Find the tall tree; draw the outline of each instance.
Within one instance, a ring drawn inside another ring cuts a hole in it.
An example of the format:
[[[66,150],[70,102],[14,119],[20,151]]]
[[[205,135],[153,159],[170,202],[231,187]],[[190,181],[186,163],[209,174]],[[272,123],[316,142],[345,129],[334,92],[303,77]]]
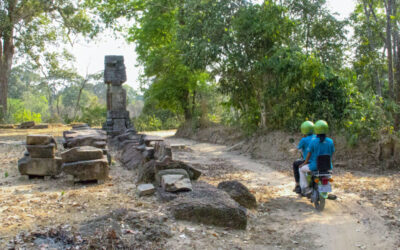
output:
[[[86,9],[77,1],[61,0],[47,1],[49,0],[2,0],[0,3],[0,100],[1,112],[3,115],[7,113],[7,98],[10,72],[15,58],[14,57],[16,52],[20,52],[33,57],[37,56],[45,51],[45,45],[50,43],[57,44],[56,41],[62,40],[72,42],[71,36],[75,35],[79,33],[92,36],[98,31],[93,20],[89,16]]]
[[[389,96],[393,98],[394,96],[394,89],[393,68],[393,52],[392,48],[394,48],[394,46],[392,46],[392,16],[393,0],[385,0],[384,3],[385,3],[386,15],[386,38],[387,58],[388,70]]]

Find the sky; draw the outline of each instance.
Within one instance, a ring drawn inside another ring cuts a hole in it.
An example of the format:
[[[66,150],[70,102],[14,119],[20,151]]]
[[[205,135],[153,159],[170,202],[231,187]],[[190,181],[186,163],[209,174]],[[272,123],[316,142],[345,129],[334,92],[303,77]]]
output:
[[[122,37],[116,38],[111,32],[100,35],[101,39],[96,39],[96,42],[86,42],[82,41],[75,44],[71,51],[75,55],[77,64],[76,65],[78,72],[82,75],[86,75],[86,72],[91,73],[96,73],[104,69],[104,55],[123,55],[124,57],[127,74],[127,84],[131,86],[136,90],[140,89],[139,77],[141,69],[138,65],[134,44],[128,44]],[[340,20],[341,19],[347,18],[354,9],[356,0],[327,0],[328,8],[333,12],[338,12]],[[262,2],[262,0],[255,0],[255,2]]]

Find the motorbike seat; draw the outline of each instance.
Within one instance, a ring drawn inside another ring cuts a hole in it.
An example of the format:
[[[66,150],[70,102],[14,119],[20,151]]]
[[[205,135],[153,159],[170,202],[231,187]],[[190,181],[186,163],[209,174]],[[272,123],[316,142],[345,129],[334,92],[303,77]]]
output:
[[[320,172],[327,172],[331,170],[331,159],[330,155],[319,155],[317,158],[317,170]]]

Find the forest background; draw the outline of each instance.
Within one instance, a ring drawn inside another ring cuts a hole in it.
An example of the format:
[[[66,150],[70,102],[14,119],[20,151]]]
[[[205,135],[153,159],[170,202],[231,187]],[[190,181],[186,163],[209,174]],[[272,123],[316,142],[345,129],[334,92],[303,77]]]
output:
[[[237,128],[249,136],[255,132],[276,130],[297,131],[302,121],[324,119],[328,121],[332,132],[344,134],[352,146],[362,138],[376,139],[381,134],[397,135],[400,128],[400,2],[396,0],[358,0],[353,12],[348,19],[343,20],[329,10],[324,0],[287,0],[255,2],[242,0],[93,0],[81,1],[5,0],[0,3],[0,102],[2,123],[17,123],[33,120],[37,122],[85,122],[99,127],[105,120],[105,85],[102,80],[102,73],[80,75],[75,67],[75,58],[62,44],[73,44],[76,37],[83,37],[90,40],[96,39],[109,29],[135,44],[138,62],[143,68],[140,91],[125,84],[128,95],[128,107],[137,130],[155,130],[176,128],[185,122],[195,129],[216,124]]]

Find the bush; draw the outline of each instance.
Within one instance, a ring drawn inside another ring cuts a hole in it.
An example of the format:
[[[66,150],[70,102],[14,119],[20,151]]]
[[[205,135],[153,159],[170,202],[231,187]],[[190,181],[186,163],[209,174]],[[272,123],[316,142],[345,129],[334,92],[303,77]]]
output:
[[[33,121],[37,123],[41,123],[42,121],[41,114],[39,113],[32,112],[32,111],[25,108],[24,102],[18,99],[9,98],[8,101],[9,106],[8,109],[8,114],[9,114],[6,120],[9,123],[19,123],[29,121]]]
[[[83,109],[82,114],[78,120],[80,122],[86,123],[90,126],[101,126],[106,120],[107,113],[107,109],[105,105],[100,105],[96,102],[94,102],[88,107]]]

